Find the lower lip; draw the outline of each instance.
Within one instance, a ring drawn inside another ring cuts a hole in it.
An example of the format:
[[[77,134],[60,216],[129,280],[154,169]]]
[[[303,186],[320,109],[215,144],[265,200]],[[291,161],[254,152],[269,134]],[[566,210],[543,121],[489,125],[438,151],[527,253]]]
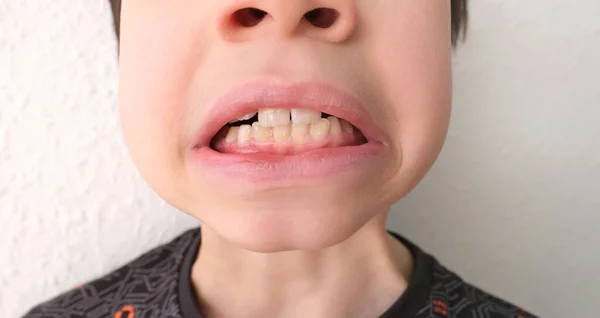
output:
[[[382,143],[368,142],[359,146],[354,146],[318,149],[299,154],[286,156],[261,153],[220,153],[208,147],[201,147],[193,151],[193,162],[202,169],[212,173],[253,182],[273,182],[277,181],[328,178],[336,174],[368,165],[376,164],[377,159],[386,151]]]

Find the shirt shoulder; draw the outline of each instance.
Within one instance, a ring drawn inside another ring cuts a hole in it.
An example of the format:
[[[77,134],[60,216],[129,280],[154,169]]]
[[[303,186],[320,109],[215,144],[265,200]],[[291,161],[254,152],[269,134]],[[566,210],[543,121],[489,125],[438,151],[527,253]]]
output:
[[[177,296],[177,288],[180,265],[186,252],[199,234],[199,229],[193,229],[185,232],[171,241],[152,249],[125,265],[104,276],[68,291],[29,310],[22,318],[77,318],[109,317],[130,318],[135,316],[144,317],[181,317],[180,308]]]
[[[423,309],[419,317],[446,318],[539,318],[517,306],[509,302],[492,295],[477,287],[466,282],[457,275],[436,261],[434,261],[432,277],[431,296],[429,307]]]

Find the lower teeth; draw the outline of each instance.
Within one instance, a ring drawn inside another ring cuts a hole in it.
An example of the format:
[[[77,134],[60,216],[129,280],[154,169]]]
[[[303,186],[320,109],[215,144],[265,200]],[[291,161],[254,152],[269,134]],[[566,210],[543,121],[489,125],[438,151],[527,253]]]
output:
[[[321,118],[310,124],[299,124],[292,122],[288,125],[272,127],[262,127],[260,123],[255,121],[250,124],[248,121],[242,123],[238,126],[234,125],[228,125],[224,140],[226,144],[236,144],[240,146],[244,146],[252,143],[263,144],[278,144],[283,145],[291,142],[302,144],[307,144],[313,142],[322,142],[326,140],[330,137],[336,137],[343,134],[352,135],[355,133],[353,126],[348,122],[333,116],[325,118]]]

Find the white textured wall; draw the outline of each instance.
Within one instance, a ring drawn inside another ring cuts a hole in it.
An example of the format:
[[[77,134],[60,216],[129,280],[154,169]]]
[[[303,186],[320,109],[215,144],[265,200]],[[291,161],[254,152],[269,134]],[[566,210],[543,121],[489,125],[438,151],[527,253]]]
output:
[[[395,207],[398,212],[390,221],[391,225],[416,241],[466,278],[545,317],[556,318],[599,318],[600,291],[600,0],[471,0],[472,22],[469,41],[457,54],[455,64],[455,108],[447,144],[437,164],[418,189]]]
[[[145,250],[169,239],[179,232],[194,225],[191,220],[167,207],[144,184],[127,156],[118,127],[116,46],[108,1],[94,0],[0,0],[0,318],[12,318],[20,316],[32,305],[106,272],[140,254]]]
[[[561,0],[471,0],[472,21],[469,41],[456,56],[456,91],[454,116],[448,142],[438,164],[417,190],[397,206],[389,225],[417,242],[467,279],[546,317],[596,318],[600,287],[600,232],[596,229],[600,221],[600,5],[597,0],[565,1]],[[117,63],[108,4],[100,0],[0,0],[0,312],[2,317],[19,317],[29,306],[108,271],[198,223],[174,211],[157,198],[141,180],[127,156],[119,135],[116,109]]]

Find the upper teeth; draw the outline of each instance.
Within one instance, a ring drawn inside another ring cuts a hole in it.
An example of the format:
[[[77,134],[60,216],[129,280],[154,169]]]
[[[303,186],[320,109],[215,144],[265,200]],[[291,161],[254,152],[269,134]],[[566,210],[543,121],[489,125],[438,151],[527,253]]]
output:
[[[264,127],[268,127],[285,126],[290,124],[290,109],[278,109],[269,108],[265,109],[260,109],[258,112],[258,124]]]
[[[309,124],[314,123],[318,121],[321,119],[322,113],[318,111],[305,109],[292,109],[291,112],[291,120],[296,124]]]
[[[255,111],[246,114],[240,117],[229,122],[230,123],[234,123],[238,121],[241,121],[248,120],[255,116],[258,113]]]
[[[265,127],[274,127],[290,125],[290,123],[297,124],[302,124],[306,125],[316,123],[322,118],[322,113],[316,110],[302,109],[284,109],[267,108],[252,112],[251,112],[229,122],[230,123],[247,120],[253,118],[258,112],[258,125]]]

